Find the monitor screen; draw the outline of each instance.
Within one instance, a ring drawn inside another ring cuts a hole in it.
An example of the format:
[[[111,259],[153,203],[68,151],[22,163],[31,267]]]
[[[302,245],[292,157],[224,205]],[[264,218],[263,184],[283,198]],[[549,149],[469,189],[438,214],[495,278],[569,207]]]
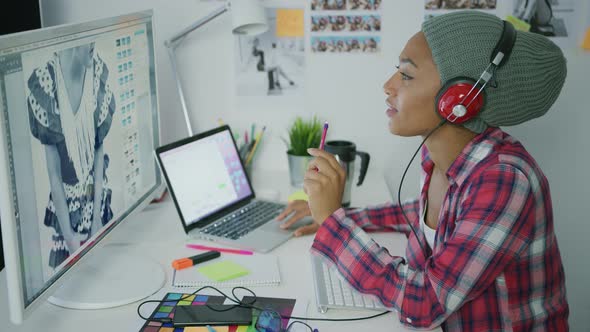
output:
[[[220,210],[233,204],[253,194],[240,161],[238,152],[231,136],[230,130],[226,129],[205,137],[195,140],[160,153],[159,157],[170,187],[178,204],[178,208],[187,226],[195,223]]]
[[[37,30],[0,38],[0,181],[2,185],[0,197],[4,238],[8,249],[15,249],[9,260],[7,251],[7,279],[19,287],[18,302],[26,309],[67,272],[112,229],[141,205],[149,201],[161,182],[153,151],[159,144],[158,110],[155,75],[152,12],[148,11],[119,17]]]

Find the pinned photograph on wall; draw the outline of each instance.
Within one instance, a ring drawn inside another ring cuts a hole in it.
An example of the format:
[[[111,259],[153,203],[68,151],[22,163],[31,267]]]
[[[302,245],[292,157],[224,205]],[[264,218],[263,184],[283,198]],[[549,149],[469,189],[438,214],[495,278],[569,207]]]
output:
[[[471,9],[483,9],[485,10],[496,9],[496,4],[497,0],[425,0],[425,9],[432,10],[445,10],[443,9],[451,10],[464,9],[462,10]]]
[[[312,52],[317,53],[375,53],[380,52],[380,48],[381,38],[378,36],[337,36],[339,37],[331,36],[315,36],[311,38]]]
[[[492,14],[496,14],[497,0],[425,0],[425,12],[424,19],[427,20],[433,17],[457,10],[477,10],[487,12]]]
[[[318,10],[346,10],[347,8],[346,4],[348,0],[312,0],[311,3],[311,10],[315,11]]]
[[[311,32],[356,32],[360,31],[371,32],[381,32],[381,15],[328,15],[326,16],[311,16]]]
[[[302,94],[304,85],[305,53],[305,46],[304,9],[289,7],[287,5],[280,7],[266,6],[267,21],[269,26],[268,32],[255,36],[236,36],[235,47],[236,92],[237,96],[298,96]]]
[[[350,10],[378,10],[380,9],[382,0],[347,0],[347,8]]]

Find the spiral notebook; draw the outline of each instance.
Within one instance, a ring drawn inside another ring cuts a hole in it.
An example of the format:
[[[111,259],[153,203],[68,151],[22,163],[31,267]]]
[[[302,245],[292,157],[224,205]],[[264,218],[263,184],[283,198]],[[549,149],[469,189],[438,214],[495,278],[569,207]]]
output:
[[[193,287],[210,286],[223,287],[276,285],[280,284],[280,274],[278,260],[276,256],[267,254],[255,254],[253,255],[222,255],[219,259],[215,259],[192,267],[179,270],[173,270],[172,282],[172,286],[177,287]],[[228,280],[222,281],[216,281],[209,278],[198,270],[213,264],[218,264],[222,260],[237,264],[249,272],[242,276]]]

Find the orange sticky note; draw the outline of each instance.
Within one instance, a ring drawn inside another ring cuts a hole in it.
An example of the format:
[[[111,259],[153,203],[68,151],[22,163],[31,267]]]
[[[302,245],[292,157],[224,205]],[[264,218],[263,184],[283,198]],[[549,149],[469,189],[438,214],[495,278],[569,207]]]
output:
[[[277,9],[276,16],[276,33],[277,37],[304,37],[304,9]]]
[[[588,28],[586,32],[584,40],[582,44],[582,48],[586,50],[590,50],[590,28]]]

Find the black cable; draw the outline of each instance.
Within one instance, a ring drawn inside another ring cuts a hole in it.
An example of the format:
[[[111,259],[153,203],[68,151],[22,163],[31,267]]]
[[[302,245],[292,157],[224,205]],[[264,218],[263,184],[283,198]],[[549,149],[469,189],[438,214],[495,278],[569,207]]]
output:
[[[307,326],[312,332],[314,331],[318,331],[318,330],[311,327],[311,326],[304,322],[300,321],[294,321],[290,323],[285,330],[286,331],[290,331],[288,330],[292,327],[291,326],[297,323],[300,324]]]
[[[398,204],[402,213],[402,214],[414,235],[416,236],[416,239],[424,255],[426,256],[427,252],[420,240],[416,232],[409,219],[405,213],[401,201],[401,191],[404,179],[409,168],[414,159],[428,138],[439,128],[446,123],[446,119],[443,119],[435,128],[430,131],[421,143],[413,155],[405,169],[402,176],[398,189]]]
[[[232,288],[232,292],[233,298],[229,296],[220,290],[212,286],[203,286],[192,293],[182,297],[179,299],[173,301],[181,301],[191,296],[195,295],[202,290],[208,288],[212,289],[236,304],[237,306],[255,309],[262,311],[267,310],[253,305],[257,299],[257,295],[251,290],[247,288],[238,286]],[[336,318],[332,319],[324,318],[315,318],[292,316],[288,316],[278,315],[283,319],[300,319],[312,321],[355,321],[371,319],[390,313],[390,311],[385,311],[371,316],[351,318]],[[144,304],[151,303],[156,303],[160,304],[164,302],[171,302],[167,299],[162,300],[148,300],[140,303],[137,308],[137,312],[140,318],[146,321],[152,321],[164,323],[169,323],[173,320],[169,318],[163,318],[153,319],[148,317],[146,318],[141,314],[140,309]],[[236,289],[242,289],[252,294],[254,299],[251,303],[246,303],[238,299],[235,293]],[[298,322],[309,327],[313,332],[313,328],[304,322],[294,321],[289,326],[296,322]],[[218,310],[205,304],[211,309],[215,311],[225,311],[230,310]]]

